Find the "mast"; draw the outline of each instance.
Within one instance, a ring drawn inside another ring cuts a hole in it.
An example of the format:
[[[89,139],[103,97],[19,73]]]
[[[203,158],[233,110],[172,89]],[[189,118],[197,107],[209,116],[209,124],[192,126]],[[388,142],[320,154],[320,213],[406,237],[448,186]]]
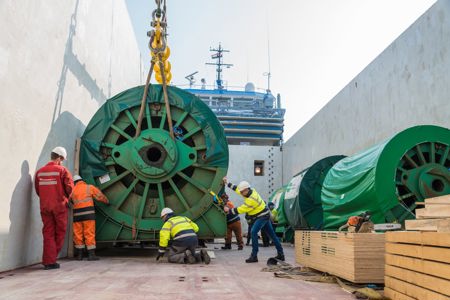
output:
[[[219,46],[217,49],[213,48],[209,48],[211,52],[215,52],[211,56],[212,60],[217,60],[213,63],[205,63],[208,65],[214,65],[218,67],[216,69],[217,77],[216,79],[217,89],[221,90],[224,89],[222,77],[222,73],[223,71],[222,67],[226,67],[229,68],[234,65],[233,64],[229,64],[223,63],[223,53],[226,52],[231,52],[228,50],[226,50],[222,48],[220,43],[219,42]]]

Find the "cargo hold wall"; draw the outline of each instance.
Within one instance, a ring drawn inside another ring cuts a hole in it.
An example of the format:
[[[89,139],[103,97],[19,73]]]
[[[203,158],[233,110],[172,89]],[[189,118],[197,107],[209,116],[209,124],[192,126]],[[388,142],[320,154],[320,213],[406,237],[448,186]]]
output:
[[[380,142],[398,132],[412,126],[424,124],[436,125],[449,128],[450,124],[450,37],[450,1],[442,0],[437,2],[346,86],[322,109],[291,138],[283,146],[283,183],[287,183],[293,175],[308,167],[324,157],[332,155],[351,155]]]
[[[48,162],[51,149],[58,145],[66,147],[69,158],[66,165],[73,172],[74,140],[80,136],[86,125],[99,106],[108,98],[125,89],[143,83],[142,65],[139,51],[124,0],[89,1],[85,0],[57,1],[15,1],[7,0],[0,3],[0,81],[2,116],[0,157],[2,173],[0,183],[0,271],[11,269],[40,262],[42,253],[42,224],[39,211],[39,201],[32,184],[35,170]]]

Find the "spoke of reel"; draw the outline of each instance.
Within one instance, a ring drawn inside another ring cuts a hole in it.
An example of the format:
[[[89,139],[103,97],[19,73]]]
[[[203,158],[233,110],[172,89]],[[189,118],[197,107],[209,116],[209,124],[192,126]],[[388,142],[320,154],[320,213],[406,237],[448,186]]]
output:
[[[105,162],[105,166],[111,166],[116,164],[117,163],[113,160],[108,160],[106,161]]]
[[[422,165],[426,164],[426,162],[425,157],[424,157],[422,152],[420,148],[420,145],[416,145],[416,150],[418,154],[418,156],[422,164]]]
[[[166,119],[166,111],[164,110],[162,114],[160,123],[159,128],[162,129],[164,128],[164,126]]]
[[[137,124],[134,118],[130,112],[129,110],[125,110],[125,113],[130,121],[134,128],[137,128]]]
[[[138,178],[135,178],[131,185],[129,186],[121,196],[116,203],[116,207],[119,209],[128,197],[129,195],[132,191],[139,180]]]
[[[148,129],[151,129],[152,127],[152,123],[150,113],[149,104],[147,104],[145,108],[146,108],[146,116],[148,127]]]
[[[444,154],[441,157],[441,159],[439,163],[439,164],[444,165],[445,165],[446,160],[450,149],[450,146],[447,146],[445,152],[444,150]]]
[[[199,146],[196,146],[192,149],[198,150],[196,151],[202,150],[206,150],[207,149],[206,145],[197,145]]]
[[[204,187],[198,182],[190,177],[186,175],[182,172],[177,172],[177,174],[201,191],[205,193],[208,193],[208,190]]]
[[[158,195],[160,206],[161,209],[165,207],[165,203],[164,198],[162,187],[162,183],[157,183]]]
[[[412,165],[416,168],[418,168],[418,167],[417,163],[413,160],[412,159],[408,154],[405,154],[404,156],[411,165]]]
[[[149,189],[150,184],[149,183],[145,183],[144,191],[142,197],[141,196],[141,201],[137,217],[137,220],[141,220],[143,215],[145,204],[147,200],[147,197]]]
[[[117,146],[114,144],[103,142],[102,141],[101,146],[113,149],[113,148]]]
[[[117,182],[132,172],[129,170],[128,170],[117,176],[113,178],[109,181],[104,183],[99,186],[100,189],[103,190],[107,188],[113,184]]]
[[[435,163],[435,143],[433,142],[431,142],[430,149],[430,161],[431,163]]]
[[[191,129],[186,135],[185,134],[181,140],[182,141],[187,139],[196,133],[201,130],[201,127],[198,126],[196,127],[193,129]]]
[[[124,223],[122,223],[119,229],[115,238],[115,240],[119,240],[118,239],[124,227]]]
[[[175,125],[173,126],[176,127],[177,127],[181,125],[181,124],[184,120],[188,114],[188,113],[186,110],[180,117],[177,121]]]
[[[189,205],[188,205],[186,200],[183,196],[178,188],[175,184],[172,179],[169,179],[168,181],[172,188],[175,192],[181,203],[182,203],[186,210],[188,210],[190,209]]]
[[[204,166],[201,165],[197,163],[194,163],[192,166],[203,169],[214,172],[218,170],[217,169],[212,167]]]
[[[113,129],[118,133],[120,134],[129,140],[132,140],[133,138],[121,129],[115,125],[113,123],[111,126],[112,130]]]

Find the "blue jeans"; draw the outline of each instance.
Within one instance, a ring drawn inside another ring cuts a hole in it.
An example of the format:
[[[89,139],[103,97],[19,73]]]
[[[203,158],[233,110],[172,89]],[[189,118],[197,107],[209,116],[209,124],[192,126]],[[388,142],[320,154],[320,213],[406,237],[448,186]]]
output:
[[[265,232],[272,239],[275,246],[279,255],[283,255],[283,249],[280,242],[273,229],[269,216],[263,216],[265,217],[257,218],[252,225],[251,233],[252,241],[252,251],[251,256],[256,257],[258,252],[258,232],[261,230]]]

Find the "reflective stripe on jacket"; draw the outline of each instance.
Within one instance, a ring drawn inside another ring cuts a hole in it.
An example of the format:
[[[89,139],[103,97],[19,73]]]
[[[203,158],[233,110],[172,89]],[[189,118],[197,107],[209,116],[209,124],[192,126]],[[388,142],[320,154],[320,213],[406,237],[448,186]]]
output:
[[[40,199],[40,207],[41,211],[62,211],[66,209],[68,200],[73,188],[73,183],[72,176],[68,170],[63,166],[51,161],[37,171],[35,175],[35,190]]]
[[[251,194],[247,197],[243,196],[236,188],[235,192],[240,195],[244,198],[244,203],[238,207],[231,210],[233,214],[238,214],[247,213],[250,217],[258,215],[259,216],[265,214],[266,214],[265,211],[267,211],[267,214],[269,213],[268,209],[266,209],[266,204],[259,194],[258,194],[256,190],[252,189]]]
[[[71,196],[71,200],[73,204],[73,221],[78,222],[88,220],[95,220],[95,214],[94,203],[93,199],[104,203],[108,203],[108,199],[106,197],[99,189],[92,185],[87,184],[83,181],[78,181],[75,185]]]
[[[160,236],[159,247],[163,248],[167,247],[170,239],[176,240],[181,239],[187,237],[195,236],[199,229],[196,223],[195,223],[188,218],[183,216],[175,216],[170,218],[164,223],[160,232]]]

